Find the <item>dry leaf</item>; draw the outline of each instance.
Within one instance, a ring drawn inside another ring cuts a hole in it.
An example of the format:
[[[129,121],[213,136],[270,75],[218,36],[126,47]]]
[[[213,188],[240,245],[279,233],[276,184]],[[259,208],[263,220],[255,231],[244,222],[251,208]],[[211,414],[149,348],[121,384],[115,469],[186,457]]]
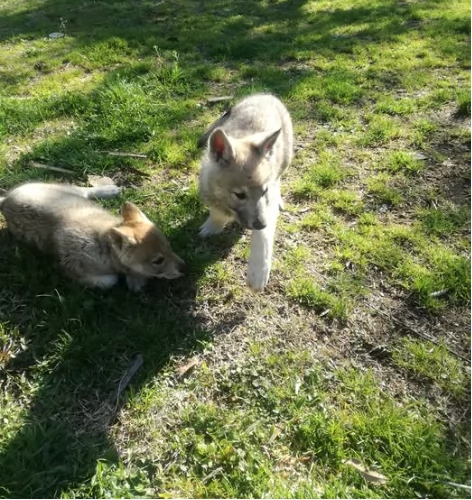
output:
[[[282,430],[279,426],[275,425],[271,436],[268,441],[269,444],[273,441],[281,434]]]
[[[344,461],[344,463],[353,467],[363,476],[365,480],[372,484],[381,485],[385,484],[387,482],[387,478],[381,474],[375,471],[365,468],[359,460],[355,459],[349,459]]]
[[[105,177],[96,175],[88,175],[88,181],[91,186],[96,187],[104,186],[109,185],[115,185],[114,181],[109,177]]]
[[[189,362],[182,366],[178,367],[177,372],[180,378],[184,375],[190,370],[196,366],[199,362],[197,358],[192,358]]]

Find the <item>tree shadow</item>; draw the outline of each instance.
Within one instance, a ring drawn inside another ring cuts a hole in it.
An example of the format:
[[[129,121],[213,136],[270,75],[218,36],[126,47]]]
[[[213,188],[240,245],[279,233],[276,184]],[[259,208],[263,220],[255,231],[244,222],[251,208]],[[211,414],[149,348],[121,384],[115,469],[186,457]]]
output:
[[[420,32],[427,28],[431,34],[452,32],[468,34],[470,30],[470,20],[452,19],[447,23],[440,19],[423,22],[422,16],[426,7],[424,3],[387,1],[379,5],[338,8],[319,10],[314,14],[307,7],[307,0],[282,0],[271,2],[251,2],[239,0],[229,3],[225,0],[207,1],[169,2],[111,0],[100,2],[88,1],[72,4],[66,0],[44,0],[39,6],[29,10],[20,10],[14,6],[5,10],[0,31],[0,41],[18,38],[26,41],[46,39],[45,45],[38,52],[44,60],[59,59],[64,67],[70,64],[88,69],[95,69],[97,61],[111,66],[122,63],[122,58],[138,59],[155,53],[156,49],[177,51],[184,61],[194,64],[211,62],[236,66],[250,62],[271,62],[277,66],[287,61],[311,58],[313,53],[330,57],[334,54],[350,54],[371,44],[395,41],[400,34]],[[467,64],[468,52],[464,45],[439,40],[433,49],[452,54]],[[17,68],[3,70],[0,80],[7,84],[15,83]],[[48,38],[49,33],[62,31],[68,36],[57,44]],[[33,56],[32,61],[39,74],[44,70]],[[429,0],[427,4],[434,8],[439,0]],[[26,57],[31,57],[26,46]]]
[[[0,375],[0,385],[20,395],[25,383],[34,393],[31,400],[20,402],[29,409],[16,434],[0,454],[1,494],[10,497],[57,497],[66,489],[93,475],[98,458],[116,460],[117,453],[107,434],[121,406],[126,399],[126,394],[117,399],[117,390],[121,378],[137,355],[142,355],[144,362],[132,382],[134,392],[144,385],[176,354],[185,355],[198,349],[202,341],[227,332],[245,318],[236,310],[211,325],[197,310],[195,303],[198,280],[210,264],[225,256],[239,236],[237,231],[226,232],[213,243],[198,243],[195,228],[195,220],[174,230],[170,238],[177,251],[184,255],[190,267],[189,275],[176,281],[154,280],[143,293],[135,294],[127,291],[123,283],[109,291],[87,290],[64,277],[49,258],[22,244],[17,244],[6,230],[0,231],[0,248],[4,249],[0,262],[0,274],[3,286],[0,292],[0,321],[11,328],[10,335],[23,346],[6,364]],[[177,242],[186,240],[193,250],[184,252]]]
[[[196,304],[199,282],[209,266],[225,257],[242,233],[233,227],[208,241],[198,238],[198,229],[204,218],[196,192],[177,189],[168,197],[164,220],[155,221],[166,233],[174,250],[185,260],[189,268],[188,275],[175,281],[154,280],[139,294],[129,292],[123,282],[109,291],[86,289],[63,276],[54,260],[15,240],[5,229],[0,232],[0,324],[8,325],[5,337],[0,336],[0,363],[6,359],[0,375],[0,386],[22,397],[24,387],[33,396],[20,402],[26,414],[13,435],[4,437],[8,444],[0,450],[0,497],[59,497],[62,492],[79,484],[94,474],[98,459],[116,460],[119,456],[107,434],[126,398],[126,392],[118,398],[117,391],[121,380],[135,357],[142,354],[143,364],[132,381],[133,391],[137,391],[158,374],[174,355],[186,356],[200,349],[203,342],[217,335],[224,335],[245,318],[237,309],[218,315],[218,321],[209,321]],[[123,143],[133,147],[147,138],[126,129],[109,139],[98,137],[91,139],[84,132],[84,123],[68,135],[52,140],[40,141],[13,163],[6,188],[25,180],[52,180],[52,174],[24,168],[30,159],[47,159],[49,163],[64,165],[77,175],[61,178],[62,182],[84,183],[87,172],[104,173],[120,178],[120,184],[132,185],[139,200],[143,178],[127,170],[134,162],[97,153],[97,149]],[[180,123],[192,117],[193,110],[169,108],[166,117],[173,123]],[[92,99],[118,77],[111,71],[102,84],[86,97]],[[71,95],[56,101],[59,112],[79,102]],[[134,74],[131,68],[121,68],[120,74],[131,78]],[[110,200],[103,204],[117,208],[121,200]],[[159,206],[159,200],[153,198],[151,203]],[[159,196],[161,186],[154,189]]]

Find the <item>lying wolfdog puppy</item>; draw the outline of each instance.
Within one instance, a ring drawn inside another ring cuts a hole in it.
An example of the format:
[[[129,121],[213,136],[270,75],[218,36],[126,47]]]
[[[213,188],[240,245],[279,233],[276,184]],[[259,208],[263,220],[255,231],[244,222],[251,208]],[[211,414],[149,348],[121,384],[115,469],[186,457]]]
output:
[[[199,180],[201,197],[210,209],[210,216],[201,228],[200,235],[204,237],[221,232],[228,221],[236,220],[244,227],[252,230],[247,282],[252,289],[258,291],[264,288],[269,279],[276,223],[282,203],[280,193],[280,177],[291,161],[293,152],[293,132],[291,118],[286,108],[276,97],[266,94],[255,94],[241,101],[210,126],[209,130],[199,139],[199,146],[207,145],[206,152],[202,160]]]
[[[91,200],[95,197],[109,198],[119,194],[120,190],[117,186],[106,186],[94,188],[83,188],[69,185],[33,183],[17,187],[0,200],[0,209],[6,220],[9,231],[18,238],[34,245],[42,251],[54,254],[67,274],[89,287],[109,288],[117,283],[119,274],[125,274],[129,289],[138,292],[150,277],[173,279],[182,276],[184,263],[172,250],[167,239],[147,217],[132,203],[127,202],[122,206],[121,219],[110,214]]]

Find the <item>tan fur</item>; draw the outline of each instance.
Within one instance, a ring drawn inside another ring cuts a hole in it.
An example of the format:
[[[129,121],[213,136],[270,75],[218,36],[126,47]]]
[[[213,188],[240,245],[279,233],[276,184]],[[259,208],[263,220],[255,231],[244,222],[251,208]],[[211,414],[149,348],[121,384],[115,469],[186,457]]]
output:
[[[0,209],[5,218],[10,232],[18,238],[34,245],[41,250],[55,255],[66,273],[86,286],[108,288],[117,283],[119,273],[126,276],[128,287],[135,291],[139,290],[149,278],[157,277],[171,279],[177,278],[183,275],[184,263],[172,250],[166,237],[136,206],[128,202],[123,205],[121,218],[113,216],[88,198],[102,195],[103,188],[80,188],[73,186],[35,183],[23,185],[13,190],[0,200]]]

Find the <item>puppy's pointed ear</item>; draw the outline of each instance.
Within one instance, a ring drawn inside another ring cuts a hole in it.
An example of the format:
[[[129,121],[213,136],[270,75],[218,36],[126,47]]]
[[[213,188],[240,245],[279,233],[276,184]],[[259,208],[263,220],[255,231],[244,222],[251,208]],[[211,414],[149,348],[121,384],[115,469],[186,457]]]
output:
[[[135,245],[137,242],[129,232],[128,232],[122,227],[118,226],[111,229],[110,232],[110,236],[112,241],[112,245],[121,250],[126,247]]]
[[[137,206],[130,202],[125,202],[122,207],[121,214],[125,223],[141,221],[145,222],[149,222],[149,220],[141,210]]]
[[[275,143],[277,140],[280,134],[281,130],[281,128],[275,131],[276,132],[271,133],[264,138],[256,146],[260,152],[261,156],[265,156],[271,152]]]
[[[222,129],[218,128],[211,134],[209,141],[209,147],[210,153],[215,160],[219,162],[221,160],[228,162],[232,160],[234,155],[232,146],[230,140]]]

